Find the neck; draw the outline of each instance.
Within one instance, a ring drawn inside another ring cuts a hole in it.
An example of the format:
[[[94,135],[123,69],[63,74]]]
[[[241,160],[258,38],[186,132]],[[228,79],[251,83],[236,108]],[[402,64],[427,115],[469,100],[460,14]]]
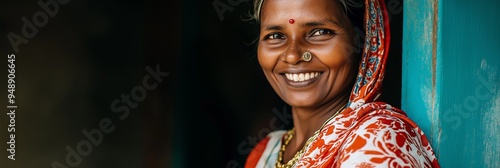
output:
[[[344,107],[344,106],[348,101],[349,95],[347,91],[347,94],[340,95],[338,99],[333,99],[332,101],[324,103],[324,104],[315,108],[307,108],[293,107],[292,112],[295,129],[295,134],[293,140],[292,138],[293,143],[289,144],[295,146],[295,148],[302,148],[303,146],[310,137],[323,126],[323,124],[339,110]]]

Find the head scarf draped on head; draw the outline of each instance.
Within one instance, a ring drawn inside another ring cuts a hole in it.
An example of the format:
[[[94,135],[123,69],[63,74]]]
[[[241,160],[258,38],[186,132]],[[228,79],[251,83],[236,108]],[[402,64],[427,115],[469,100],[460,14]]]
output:
[[[349,103],[350,108],[355,109],[365,103],[374,101],[378,98],[384,76],[386,62],[389,49],[390,39],[390,28],[388,18],[387,10],[385,9],[385,5],[383,1],[367,0],[365,3],[365,38],[363,52],[356,81],[350,96]]]

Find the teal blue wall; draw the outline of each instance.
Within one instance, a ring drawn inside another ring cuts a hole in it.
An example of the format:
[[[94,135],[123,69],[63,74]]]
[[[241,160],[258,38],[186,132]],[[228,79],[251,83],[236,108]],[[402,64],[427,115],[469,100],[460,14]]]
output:
[[[477,1],[467,0],[406,0],[404,6],[402,107],[412,119],[418,123],[429,137],[438,157],[442,167],[500,167],[500,22],[500,2],[492,0],[481,0]]]

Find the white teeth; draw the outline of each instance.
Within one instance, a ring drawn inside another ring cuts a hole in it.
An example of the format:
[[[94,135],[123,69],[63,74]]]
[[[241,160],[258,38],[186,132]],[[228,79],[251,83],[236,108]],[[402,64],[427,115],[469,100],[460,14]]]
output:
[[[320,73],[318,72],[311,72],[309,73],[294,73],[296,74],[289,73],[285,73],[286,78],[289,80],[297,82],[300,81],[305,81],[316,78],[316,77],[320,75]]]

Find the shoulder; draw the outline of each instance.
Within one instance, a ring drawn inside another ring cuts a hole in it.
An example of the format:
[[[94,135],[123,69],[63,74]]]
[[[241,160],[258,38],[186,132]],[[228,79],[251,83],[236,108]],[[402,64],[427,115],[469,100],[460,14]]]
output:
[[[275,131],[270,133],[255,146],[247,158],[247,160],[245,164],[245,167],[256,167],[259,162],[263,157],[267,157],[271,152],[273,150],[274,144],[278,143],[282,138],[286,131],[281,130],[279,131]]]
[[[397,133],[401,133],[408,134],[409,138],[410,137],[418,136],[416,132],[419,128],[416,124],[407,117],[402,115],[394,115],[398,113],[388,112],[379,112],[371,114],[366,116],[359,119],[358,124],[353,128],[356,132],[379,133],[390,132]]]
[[[367,150],[377,150],[382,149],[388,145],[392,146],[395,145],[394,147],[403,147],[407,141],[417,136],[414,129],[412,125],[411,125],[399,118],[390,115],[384,114],[378,114],[361,118],[358,122],[350,131],[348,135],[346,140],[343,145],[344,151],[349,152],[355,152],[360,149]]]
[[[344,152],[339,158],[342,165],[371,165],[375,167],[403,167],[407,166],[414,167],[432,167],[432,163],[435,159],[432,149],[421,131],[411,120],[404,116],[400,116],[390,115],[392,113],[378,112],[361,118],[345,140],[342,147]]]

